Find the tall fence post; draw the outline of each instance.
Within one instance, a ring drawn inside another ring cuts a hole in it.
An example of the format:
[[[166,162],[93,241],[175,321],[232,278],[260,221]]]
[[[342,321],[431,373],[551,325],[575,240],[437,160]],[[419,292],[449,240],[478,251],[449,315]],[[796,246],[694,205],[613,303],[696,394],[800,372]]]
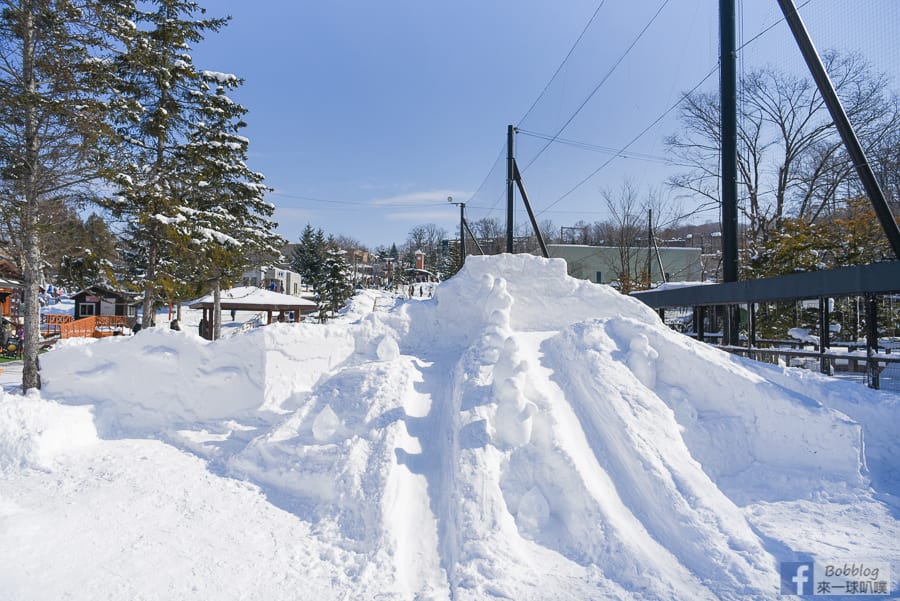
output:
[[[515,176],[514,137],[515,129],[513,125],[508,125],[507,136],[507,237],[506,252],[510,254],[514,252],[513,246],[514,238],[514,206]]]
[[[879,368],[877,359],[878,341],[878,324],[877,297],[873,294],[865,294],[866,334],[867,370],[867,382],[869,386],[874,389],[880,389],[879,374]]]

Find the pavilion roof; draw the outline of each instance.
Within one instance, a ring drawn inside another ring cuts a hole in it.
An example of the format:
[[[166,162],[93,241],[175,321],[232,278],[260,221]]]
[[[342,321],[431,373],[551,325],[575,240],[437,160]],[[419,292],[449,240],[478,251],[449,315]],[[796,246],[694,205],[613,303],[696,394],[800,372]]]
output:
[[[221,291],[220,296],[220,305],[222,310],[269,311],[290,311],[307,312],[316,310],[319,306],[314,301],[261,288],[249,286],[250,287],[238,287]],[[213,308],[214,302],[212,292],[203,297],[190,302],[189,307],[193,309],[206,309]]]

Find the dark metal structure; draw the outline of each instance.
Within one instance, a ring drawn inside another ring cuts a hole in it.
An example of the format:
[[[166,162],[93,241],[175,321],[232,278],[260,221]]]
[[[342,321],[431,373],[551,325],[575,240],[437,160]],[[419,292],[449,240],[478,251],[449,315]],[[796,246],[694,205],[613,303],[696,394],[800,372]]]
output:
[[[879,388],[878,331],[877,298],[882,295],[900,293],[900,261],[786,275],[762,279],[637,292],[631,294],[663,315],[666,308],[679,307],[693,307],[696,336],[702,341],[705,337],[703,327],[706,312],[712,307],[747,305],[747,347],[753,349],[757,346],[755,304],[768,302],[819,299],[819,349],[822,371],[827,373],[826,349],[831,345],[828,334],[830,327],[828,298],[861,296],[865,299],[867,367],[867,381],[872,388]],[[734,350],[735,342],[726,341],[726,350]]]
[[[721,154],[721,177],[723,277],[725,282],[734,282],[738,280],[738,195],[737,184],[738,180],[737,157],[737,119],[735,21],[735,0],[720,0],[720,108],[721,120],[720,129],[722,149]]]
[[[821,95],[826,105],[879,220],[896,258],[900,261],[900,231],[880,186],[862,147],[848,118],[795,5],[793,0],[778,0],[779,5]]]
[[[522,178],[515,159],[514,150],[514,137],[516,130],[514,126],[509,125],[507,132],[507,146],[508,150],[507,157],[508,164],[507,177],[507,239],[506,252],[514,253],[514,220],[515,188],[517,187],[521,195],[535,235],[537,239],[544,258],[549,258],[549,254],[527,195]]]
[[[870,386],[879,388],[877,352],[878,341],[877,300],[879,295],[900,293],[900,230],[867,158],[799,14],[793,0],[778,0],[779,5],[862,182],[887,238],[898,261],[738,282],[737,273],[737,153],[735,33],[735,0],[720,0],[720,45],[722,168],[723,284],[634,293],[637,298],[662,312],[668,307],[693,307],[695,328],[698,338],[703,339],[704,314],[711,306],[724,313],[723,330],[725,345],[733,349],[738,342],[738,325],[734,308],[739,305],[747,306],[747,344],[752,349],[756,344],[755,304],[763,302],[819,299],[819,348],[822,372],[827,372],[830,367],[824,352],[830,346],[828,298],[856,296],[865,298],[867,365],[867,379]]]
[[[515,130],[514,126],[510,124],[507,130],[507,236],[506,253],[513,253],[514,241],[514,237],[513,233],[514,227],[514,185],[515,175],[514,140]]]

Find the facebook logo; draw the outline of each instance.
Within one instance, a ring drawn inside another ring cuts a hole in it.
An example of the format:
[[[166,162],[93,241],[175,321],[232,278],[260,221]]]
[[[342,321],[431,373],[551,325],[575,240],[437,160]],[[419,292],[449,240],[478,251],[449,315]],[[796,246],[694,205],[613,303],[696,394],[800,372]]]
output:
[[[781,570],[781,594],[788,595],[814,595],[813,562],[784,562],[780,564]]]

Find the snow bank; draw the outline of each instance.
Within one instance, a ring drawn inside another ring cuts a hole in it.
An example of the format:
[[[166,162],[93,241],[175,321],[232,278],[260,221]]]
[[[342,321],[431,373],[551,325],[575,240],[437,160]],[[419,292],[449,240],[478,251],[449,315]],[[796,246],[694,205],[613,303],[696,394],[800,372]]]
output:
[[[43,357],[43,394],[49,398],[96,404],[99,418],[105,427],[139,431],[152,431],[191,423],[236,418],[249,419],[259,410],[277,410],[283,402],[310,389],[320,376],[350,355],[354,349],[354,340],[344,330],[318,328],[304,324],[277,324],[211,343],[189,332],[150,327],[133,336],[105,338],[89,344],[64,345]]]
[[[87,446],[97,442],[98,438],[90,407],[63,407],[33,395],[23,397],[4,393],[0,402],[0,474],[21,468],[51,469],[58,455],[67,451]]]

